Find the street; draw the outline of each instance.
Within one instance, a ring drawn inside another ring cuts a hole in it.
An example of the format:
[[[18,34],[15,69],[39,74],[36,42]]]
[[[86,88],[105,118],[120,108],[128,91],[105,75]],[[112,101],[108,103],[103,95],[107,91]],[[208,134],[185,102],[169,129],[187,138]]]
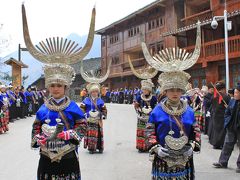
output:
[[[138,153],[135,147],[136,115],[132,105],[128,105],[108,104],[108,119],[105,121],[104,128],[105,150],[103,154],[89,154],[86,149],[80,148],[79,156],[82,178],[84,180],[150,180],[151,163],[148,159],[148,153]],[[32,180],[36,179],[36,175],[38,163],[39,154],[38,150],[33,150],[30,148],[31,130],[31,126],[34,120],[34,116],[30,118],[22,119],[10,124],[10,130],[7,134],[0,135],[0,180]],[[212,163],[217,161],[221,151],[219,150],[213,150],[211,146],[208,144],[206,136],[202,136],[202,149],[200,154],[196,154],[194,159],[195,163],[196,175],[197,180],[222,180],[228,179],[233,180],[239,180],[240,174],[235,173],[236,162],[239,152],[236,146],[230,160],[228,169],[216,169],[212,167]]]

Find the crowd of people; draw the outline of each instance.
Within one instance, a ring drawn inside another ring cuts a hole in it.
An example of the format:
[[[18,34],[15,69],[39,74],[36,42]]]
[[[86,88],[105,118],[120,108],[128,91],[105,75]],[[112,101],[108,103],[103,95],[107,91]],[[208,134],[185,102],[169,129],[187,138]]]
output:
[[[81,61],[91,49],[94,33],[95,7],[92,12],[91,24],[89,30],[89,37],[83,50],[66,53],[67,49],[59,48],[54,42],[54,48],[61,50],[50,54],[44,54],[46,46],[43,50],[37,49],[32,45],[28,29],[25,8],[23,3],[22,7],[23,29],[25,42],[30,54],[44,64],[45,85],[49,93],[47,97],[45,91],[38,91],[34,88],[29,88],[25,91],[23,87],[16,87],[1,85],[0,90],[1,119],[0,130],[1,134],[8,131],[8,119],[13,120],[37,114],[32,126],[31,147],[39,149],[40,158],[38,163],[37,180],[68,179],[81,180],[81,174],[78,153],[78,148],[83,139],[85,147],[91,154],[104,152],[103,122],[107,117],[107,108],[105,103],[133,104],[137,114],[136,135],[136,148],[140,153],[149,151],[149,157],[152,164],[152,170],[151,174],[152,180],[162,179],[195,180],[194,152],[201,152],[201,132],[208,135],[210,144],[216,149],[221,149],[221,154],[218,161],[212,164],[217,168],[226,168],[235,144],[240,141],[240,119],[239,115],[240,105],[240,84],[231,92],[227,94],[224,82],[219,82],[200,89],[189,86],[190,75],[184,72],[197,62],[201,48],[201,36],[200,23],[197,23],[197,37],[194,52],[187,55],[182,54],[182,50],[171,48],[153,58],[147,48],[146,44],[142,42],[142,48],[146,61],[155,69],[151,71],[145,70],[141,74],[131,68],[134,74],[141,79],[141,88],[130,89],[109,90],[104,87],[100,88],[100,84],[106,80],[109,74],[97,77],[93,74],[89,75],[83,71],[83,63],[80,70],[82,78],[89,84],[80,93],[82,100],[80,106],[67,96],[68,90],[75,76],[75,71],[70,65]],[[158,72],[162,72],[158,78],[159,89],[153,91],[154,85],[151,80]],[[237,172],[240,172],[240,155],[237,161]],[[233,92],[232,98],[228,95]],[[50,48],[47,52],[53,52]]]
[[[12,84],[8,84],[10,85],[1,84],[0,87],[0,110],[1,108],[0,117],[1,117],[0,124],[0,134],[2,134],[8,131],[9,127],[8,126],[9,122],[12,123],[16,120],[23,119],[30,116],[35,115],[41,105],[44,104],[44,100],[46,99],[46,91],[44,90],[37,90],[36,87],[29,87],[25,90],[23,86],[13,87]]]
[[[142,92],[141,88],[137,87],[133,88],[132,87],[126,88],[128,87],[116,89],[115,90],[111,90],[108,88],[104,86],[102,86],[101,89],[101,96],[103,100],[107,103],[127,104],[133,104],[134,100],[135,99],[142,94]],[[87,92],[86,88],[83,88],[80,93],[80,96],[82,100],[87,96]],[[154,92],[154,94],[159,95],[159,89],[156,89]]]

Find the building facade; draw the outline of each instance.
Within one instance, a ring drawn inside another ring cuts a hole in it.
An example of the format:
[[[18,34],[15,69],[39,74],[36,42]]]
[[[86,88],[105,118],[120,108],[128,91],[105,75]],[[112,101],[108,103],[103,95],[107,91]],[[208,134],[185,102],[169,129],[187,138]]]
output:
[[[101,35],[102,71],[105,72],[109,61],[112,60],[111,72],[109,78],[105,84],[111,89],[115,89],[127,87],[134,87],[140,85],[140,80],[135,77],[131,71],[128,61],[128,55],[136,69],[146,67],[147,63],[144,58],[140,44],[140,33],[142,33],[151,53],[153,54],[165,48],[178,46],[192,52],[194,48],[196,36],[196,23],[199,19],[202,25],[201,29],[202,37],[202,43],[201,54],[197,64],[188,71],[192,75],[191,82],[194,87],[200,87],[205,84],[219,80],[225,79],[225,64],[224,35],[223,20],[218,21],[219,24],[217,29],[212,29],[210,24],[213,16],[222,16],[225,5],[224,0],[157,0],[122,19],[96,32]],[[240,0],[226,0],[226,8],[228,12],[228,20],[232,22],[232,30],[228,32],[229,36],[229,51],[230,73],[230,87],[234,86],[240,79],[240,61],[240,34]],[[156,76],[154,81],[157,81]]]

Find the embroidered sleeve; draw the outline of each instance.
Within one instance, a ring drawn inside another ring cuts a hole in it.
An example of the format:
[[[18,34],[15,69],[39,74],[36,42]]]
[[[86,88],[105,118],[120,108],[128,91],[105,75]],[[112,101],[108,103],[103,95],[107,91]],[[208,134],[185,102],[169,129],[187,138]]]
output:
[[[75,123],[73,130],[72,137],[74,138],[70,140],[71,142],[72,143],[77,145],[79,144],[86,133],[87,131],[87,123],[85,119],[80,119],[82,120],[76,120]]]
[[[40,121],[36,119],[33,124],[32,127],[32,138],[31,147],[34,148],[38,148],[37,141],[37,140],[36,136],[40,134],[41,132],[41,128],[42,124],[41,121]]]
[[[193,151],[198,152],[200,152],[201,146],[201,132],[199,127],[196,121],[195,121],[193,125],[192,126],[192,131],[189,139],[190,141],[191,146],[192,144],[193,150]]]
[[[148,144],[149,149],[155,145],[158,144],[156,135],[155,126],[153,123],[148,123],[146,126],[145,132],[147,139],[146,137],[146,141],[145,139],[147,146]]]

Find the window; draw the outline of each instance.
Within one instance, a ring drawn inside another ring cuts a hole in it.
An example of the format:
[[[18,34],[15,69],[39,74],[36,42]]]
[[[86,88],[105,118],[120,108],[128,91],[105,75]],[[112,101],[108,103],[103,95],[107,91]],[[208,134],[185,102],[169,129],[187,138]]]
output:
[[[160,53],[158,52],[164,49],[164,45],[163,41],[159,41],[161,42],[155,42],[157,43],[150,44],[150,50],[152,55],[155,55],[156,53]]]
[[[156,51],[155,44],[150,44],[150,53],[153,55],[155,55]]]
[[[152,26],[150,22],[148,22],[148,30],[151,30],[152,28]]]
[[[138,35],[140,31],[140,27],[139,26],[135,26],[137,27],[134,27],[128,30],[128,37],[132,37],[137,35],[137,33]]]
[[[164,46],[162,41],[160,42],[158,42],[157,45],[157,52],[158,52],[164,49]]]
[[[114,34],[116,35],[111,35],[110,38],[110,44],[113,44],[119,41],[119,37],[118,34]]]
[[[157,19],[156,22],[156,27],[159,27],[159,19]]]
[[[163,17],[159,17],[159,18],[152,20],[149,22],[148,23],[148,30],[149,30],[160,27],[164,25],[164,22]]]
[[[113,57],[112,58],[112,64],[114,65],[119,64],[120,60],[118,55]]]
[[[155,28],[155,20],[154,20],[150,23],[152,23],[152,28]]]
[[[159,18],[160,24],[159,22],[160,26],[162,26],[164,25],[164,22],[163,17],[161,17]]]

